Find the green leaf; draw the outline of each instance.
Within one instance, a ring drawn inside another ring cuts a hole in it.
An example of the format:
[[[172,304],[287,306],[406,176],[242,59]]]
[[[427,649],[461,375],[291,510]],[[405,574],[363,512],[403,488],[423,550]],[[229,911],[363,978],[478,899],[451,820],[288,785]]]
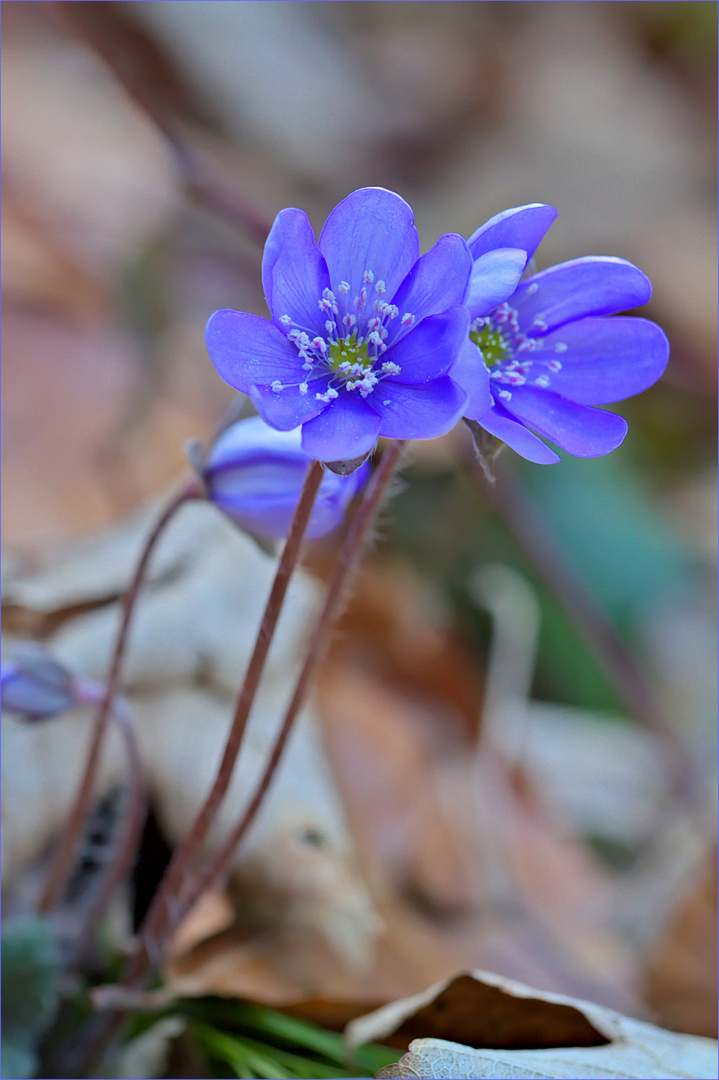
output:
[[[29,1045],[49,1025],[57,1005],[60,968],[59,950],[46,921],[33,919],[10,920],[3,926],[1,938],[2,970],[2,1016],[3,1034],[14,1042]]]

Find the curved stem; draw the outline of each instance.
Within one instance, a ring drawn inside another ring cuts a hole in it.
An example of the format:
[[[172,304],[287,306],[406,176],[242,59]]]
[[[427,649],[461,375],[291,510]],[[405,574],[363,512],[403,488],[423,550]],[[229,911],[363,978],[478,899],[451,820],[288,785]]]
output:
[[[594,653],[628,711],[645,726],[662,737],[666,749],[665,764],[675,790],[690,806],[696,806],[699,798],[698,780],[693,762],[667,722],[655,692],[642,668],[575,571],[558,542],[524,493],[521,486],[509,469],[498,467],[496,484],[488,481],[472,447],[468,447],[464,460],[465,468],[501,517],[539,574],[562,605]]]
[[[170,904],[174,901],[183,877],[199,849],[228,790],[256,692],[258,687],[291,576],[298,563],[301,546],[323,473],[322,465],[315,461],[310,465],[265,609],[255,645],[237,701],[231,727],[214,783],[187,836],[176,852],[152,902],[142,928],[141,947],[130,966],[127,978],[131,986],[142,976],[149,965],[151,955],[155,958]]]
[[[179,903],[176,923],[180,920],[227,865],[237,847],[255,819],[276,772],[296,718],[306,699],[310,685],[326,648],[336,621],[341,611],[346,592],[363,550],[363,543],[374,520],[385,492],[398,464],[405,442],[396,440],[387,448],[358,508],[339,552],[322,610],[315,625],[302,669],[298,678],[293,695],[263,774],[243,815],[222,846],[207,863],[188,893]]]
[[[78,963],[82,963],[90,949],[97,926],[108,907],[116,890],[129,874],[137,849],[147,807],[145,776],[134,723],[131,714],[122,701],[117,700],[110,716],[117,725],[125,740],[128,762],[129,783],[130,787],[126,819],[118,846],[105,873],[101,888],[86,918],[77,952]]]
[[[90,806],[103,743],[113,703],[118,690],[121,670],[127,643],[129,628],[140,588],[144,580],[149,560],[164,529],[181,506],[188,501],[203,496],[199,482],[194,479],[186,482],[172,498],[160,515],[147,539],[131,583],[123,597],[121,620],[103,698],[99,707],[82,775],[72,807],[53,858],[38,907],[39,913],[46,913],[57,903],[72,866]]]

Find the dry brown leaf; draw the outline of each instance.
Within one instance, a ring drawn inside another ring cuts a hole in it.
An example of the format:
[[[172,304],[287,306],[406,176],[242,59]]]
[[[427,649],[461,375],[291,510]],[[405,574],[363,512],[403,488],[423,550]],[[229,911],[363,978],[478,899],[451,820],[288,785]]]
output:
[[[715,850],[710,857],[709,863],[693,881],[669,922],[662,937],[649,956],[645,978],[645,996],[660,1022],[675,1030],[692,1034],[717,1037],[717,877],[716,854]]]
[[[377,1077],[418,1080],[424,1078],[534,1077],[573,1080],[582,1077],[666,1080],[673,1078],[708,1080],[717,1076],[717,1043],[713,1040],[677,1035],[587,1001],[539,991],[487,972],[474,971],[436,985],[415,997],[395,1002],[367,1016],[351,1022],[346,1032],[350,1047],[381,1039],[397,1045],[408,1044],[410,1050],[397,1065],[381,1070]]]

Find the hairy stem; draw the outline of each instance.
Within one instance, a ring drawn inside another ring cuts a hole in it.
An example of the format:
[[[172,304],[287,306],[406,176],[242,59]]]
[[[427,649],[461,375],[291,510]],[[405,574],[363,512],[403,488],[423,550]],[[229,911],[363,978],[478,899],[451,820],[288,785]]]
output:
[[[281,727],[278,733],[268,762],[243,815],[222,846],[208,861],[186,896],[182,898],[178,908],[176,922],[180,921],[206,888],[210,886],[228,864],[236,848],[254,821],[274,777],[295,721],[306,699],[312,680],[321,661],[343,604],[344,598],[363,551],[364,543],[397,466],[405,442],[395,441],[389,445],[358,507],[339,552],[327,591],[323,608],[314,627],[303,665]]]
[[[150,558],[162,533],[179,508],[190,500],[203,497],[200,483],[194,479],[184,483],[159,516],[145,544],[132,581],[122,599],[122,614],[104,694],[98,710],[83,772],[71,810],[60,837],[38,906],[39,913],[46,913],[56,905],[71,869],[90,807],[103,743],[114,701],[117,694],[130,625],[139,592],[145,577]]]
[[[298,564],[301,546],[323,474],[322,464],[315,461],[310,465],[266,606],[254,648],[238,698],[222,758],[212,787],[187,836],[176,852],[152,902],[141,931],[141,947],[130,967],[127,980],[131,986],[143,975],[150,962],[158,960],[158,949],[164,926],[169,919],[169,907],[176,897],[184,875],[198,852],[227,793],[257,689],[259,684],[291,576]]]
[[[95,932],[117,889],[129,874],[136,854],[147,808],[145,776],[134,723],[131,714],[122,701],[118,699],[110,715],[118,727],[125,741],[128,761],[129,791],[127,811],[120,839],[109,866],[105,870],[104,879],[99,892],[86,918],[77,952],[78,964],[82,964],[91,948]]]

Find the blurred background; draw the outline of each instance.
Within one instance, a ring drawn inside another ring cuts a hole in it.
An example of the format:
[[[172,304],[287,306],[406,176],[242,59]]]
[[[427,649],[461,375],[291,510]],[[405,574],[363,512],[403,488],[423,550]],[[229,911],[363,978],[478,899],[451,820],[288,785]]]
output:
[[[317,229],[344,194],[363,185],[389,186],[412,204],[425,251],[445,231],[468,235],[499,210],[536,200],[553,204],[560,215],[537,254],[538,268],[585,254],[619,255],[640,265],[655,287],[644,314],[662,324],[671,340],[671,363],[658,386],[618,407],[631,426],[624,445],[607,458],[539,468],[505,451],[495,488],[477,486],[463,465],[463,432],[415,445],[320,680],[319,699],[328,749],[362,865],[385,925],[381,958],[358,980],[326,956],[311,975],[314,997],[381,1000],[415,991],[457,970],[478,966],[641,1014],[683,1031],[716,1034],[716,877],[711,819],[715,787],[716,359],[716,5],[704,2],[214,2],[13,3],[3,3],[3,525],[10,567],[124,517],[183,473],[185,440],[209,436],[233,397],[207,360],[202,337],[207,316],[223,306],[265,314],[259,273],[264,233],[280,207],[303,206]],[[262,978],[224,938],[221,967],[206,950],[181,961],[200,988],[257,995],[272,967],[274,1000],[301,996],[297,979],[268,951]],[[309,554],[312,573],[326,575],[335,542],[330,537]]]

